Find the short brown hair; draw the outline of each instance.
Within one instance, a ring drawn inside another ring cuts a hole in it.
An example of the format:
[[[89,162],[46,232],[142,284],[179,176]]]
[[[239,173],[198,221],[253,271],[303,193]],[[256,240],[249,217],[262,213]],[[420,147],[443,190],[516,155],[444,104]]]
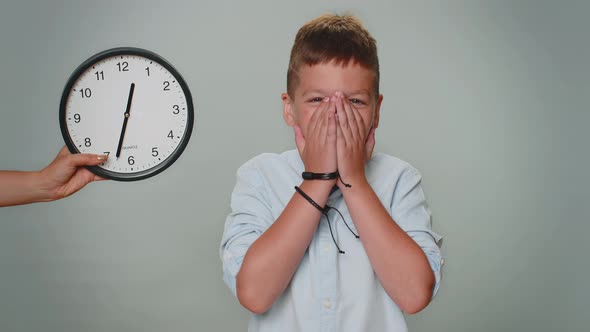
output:
[[[369,33],[358,19],[350,15],[325,14],[306,23],[298,31],[292,48],[287,76],[287,91],[290,97],[294,98],[294,90],[299,82],[298,71],[302,65],[313,65],[334,62],[346,66],[351,60],[373,71],[375,75],[374,88],[376,98],[379,94],[379,63],[378,59],[376,41]]]

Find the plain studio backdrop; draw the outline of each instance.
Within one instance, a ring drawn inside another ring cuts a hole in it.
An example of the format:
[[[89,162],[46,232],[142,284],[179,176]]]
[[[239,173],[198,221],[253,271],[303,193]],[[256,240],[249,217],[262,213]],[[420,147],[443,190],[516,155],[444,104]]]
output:
[[[248,316],[223,283],[218,249],[238,166],[261,152],[280,152],[294,147],[292,130],[282,122],[280,94],[286,89],[286,73],[290,48],[300,25],[325,12],[357,14],[378,41],[383,101],[376,150],[408,160],[422,172],[424,188],[433,213],[434,230],[444,235],[443,250],[446,260],[440,293],[424,311],[408,318],[410,331],[586,331],[588,302],[590,194],[589,116],[590,75],[589,2],[581,1],[87,1],[4,1],[0,5],[0,169],[39,170],[51,161],[63,145],[58,122],[59,100],[67,78],[80,63],[99,51],[118,46],[135,46],[159,53],[180,71],[193,93],[196,115],[194,133],[184,153],[172,167],[154,178],[132,183],[106,182],[93,183],[79,193],[62,201],[0,209],[0,331],[245,331]]]

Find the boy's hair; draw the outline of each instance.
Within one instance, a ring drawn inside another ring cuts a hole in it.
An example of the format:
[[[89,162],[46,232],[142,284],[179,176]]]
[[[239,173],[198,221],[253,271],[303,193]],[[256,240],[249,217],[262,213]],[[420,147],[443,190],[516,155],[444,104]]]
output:
[[[379,96],[379,64],[377,52],[376,41],[369,33],[358,19],[350,15],[343,15],[325,14],[306,23],[298,31],[292,48],[287,76],[287,91],[290,97],[294,98],[294,91],[299,82],[298,71],[304,64],[309,66],[332,62],[345,66],[351,61],[358,63],[362,66],[373,71],[375,75],[374,86],[375,99]]]

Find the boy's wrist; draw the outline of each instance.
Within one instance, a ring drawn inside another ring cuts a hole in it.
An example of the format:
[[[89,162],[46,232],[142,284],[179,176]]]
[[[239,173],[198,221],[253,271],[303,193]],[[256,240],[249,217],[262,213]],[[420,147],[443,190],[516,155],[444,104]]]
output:
[[[299,187],[313,199],[319,204],[323,206],[327,200],[328,197],[332,189],[336,184],[336,180],[304,180]]]
[[[328,180],[303,180],[300,187],[311,188],[309,189],[320,190],[325,190],[330,191],[336,183],[337,179],[332,179]]]
[[[302,173],[302,178],[305,180],[333,180],[337,179],[338,175],[338,171],[326,173],[322,173],[310,172],[306,171]]]
[[[345,196],[356,193],[360,192],[364,192],[367,190],[372,190],[372,188],[366,177],[362,176],[363,177],[358,177],[352,178],[351,176],[350,180],[344,180],[351,185],[349,186],[351,187],[345,187],[342,183],[338,183],[338,185],[341,190],[343,195]]]
[[[324,207],[328,201],[330,194],[335,185],[334,180],[303,180],[299,186],[299,188],[317,204],[322,207]],[[294,195],[299,195],[296,191]]]

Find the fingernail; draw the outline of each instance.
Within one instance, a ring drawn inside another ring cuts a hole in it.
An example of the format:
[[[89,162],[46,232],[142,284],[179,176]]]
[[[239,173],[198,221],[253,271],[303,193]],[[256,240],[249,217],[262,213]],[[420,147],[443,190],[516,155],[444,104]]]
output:
[[[99,160],[106,160],[108,157],[108,155],[98,155],[97,158]]]
[[[325,97],[323,100],[324,102],[328,102],[330,99],[330,97]]]

